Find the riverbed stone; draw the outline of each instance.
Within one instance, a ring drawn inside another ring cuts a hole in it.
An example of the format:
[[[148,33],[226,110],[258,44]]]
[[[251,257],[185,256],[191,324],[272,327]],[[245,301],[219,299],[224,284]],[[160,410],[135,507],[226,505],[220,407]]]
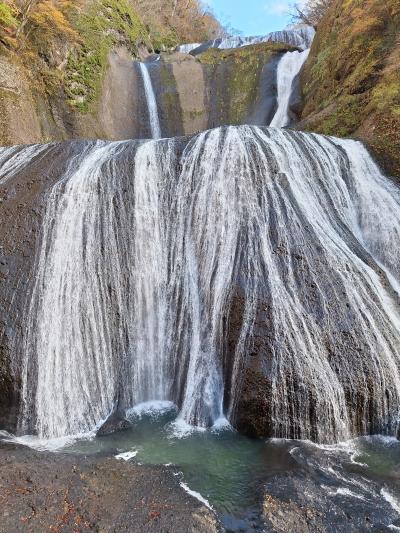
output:
[[[62,453],[39,452],[25,447],[0,442],[0,532],[41,532],[46,531],[75,532],[94,531],[107,533],[132,532],[174,532],[213,533],[221,530],[213,511],[187,493],[179,484],[179,479],[168,467],[144,466],[103,456],[87,457]]]

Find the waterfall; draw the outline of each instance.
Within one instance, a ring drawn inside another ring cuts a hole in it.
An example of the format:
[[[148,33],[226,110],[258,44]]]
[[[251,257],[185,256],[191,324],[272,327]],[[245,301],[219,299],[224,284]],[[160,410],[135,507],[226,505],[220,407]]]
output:
[[[179,405],[180,417],[190,424],[209,426],[224,414],[232,422],[253,412],[270,421],[269,436],[333,441],[363,432],[396,432],[400,403],[400,309],[397,289],[400,278],[400,190],[383,177],[361,143],[278,129],[243,126],[214,129],[189,138],[87,144],[48,194],[41,244],[36,263],[35,281],[26,318],[21,427],[47,438],[91,430],[110,413],[117,397],[125,409],[143,401],[170,400]],[[251,388],[251,375],[259,376],[256,392]],[[244,396],[256,403],[241,407]]]
[[[8,180],[11,179],[14,174],[30,164],[32,160],[46,150],[46,145],[31,145],[26,147],[18,146],[13,146],[0,148],[0,166],[1,170],[0,181],[0,185],[5,185]]]
[[[157,139],[161,138],[161,130],[159,118],[156,98],[147,65],[144,63],[139,63],[141,73],[143,81],[148,112],[150,124],[152,138]]]
[[[181,53],[188,54],[193,51],[197,48],[200,47],[202,43],[191,43],[187,44],[179,45],[176,49],[176,51]]]
[[[284,54],[278,65],[277,74],[277,82],[278,92],[277,96],[278,102],[278,108],[269,126],[278,127],[285,127],[290,124],[289,107],[293,84],[296,77],[300,72],[309,54],[309,49],[302,52],[295,51]]]
[[[177,47],[177,51],[183,53],[190,53],[196,55],[205,51],[210,48],[228,49],[237,48],[267,42],[276,42],[285,43],[291,46],[299,48],[303,50],[310,48],[315,34],[314,28],[309,26],[272,32],[266,35],[262,36],[245,37],[237,36],[216,39],[203,43],[194,43],[181,45]]]
[[[201,54],[210,48],[231,49],[264,42],[282,42],[301,49],[304,51],[290,51],[283,54],[279,61],[277,70],[274,63],[274,76],[276,68],[277,106],[276,112],[269,125],[276,127],[286,127],[293,123],[290,111],[291,100],[294,94],[300,99],[300,93],[297,82],[301,70],[309,55],[311,45],[316,31],[311,27],[302,27],[294,29],[275,32],[259,37],[233,37],[222,39],[217,39],[200,45],[196,47],[195,43],[178,47],[178,51],[191,53],[193,55]],[[275,109],[271,109],[272,113],[268,118],[268,122]],[[260,120],[252,121],[253,123],[258,124]],[[275,78],[274,80],[273,90],[275,91]],[[273,64],[272,60],[269,65]]]

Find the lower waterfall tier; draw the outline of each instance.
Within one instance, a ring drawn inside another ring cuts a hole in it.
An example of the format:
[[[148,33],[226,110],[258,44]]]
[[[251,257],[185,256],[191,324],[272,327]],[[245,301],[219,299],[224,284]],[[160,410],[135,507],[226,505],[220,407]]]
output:
[[[22,381],[20,431],[53,437],[86,432],[97,426],[116,407],[122,410],[146,401],[171,401],[179,406],[180,416],[187,423],[206,427],[225,416],[241,432],[256,436],[296,438],[330,442],[368,433],[396,434],[400,407],[400,312],[399,297],[400,191],[381,174],[361,143],[277,129],[243,126],[214,129],[192,137],[147,141],[68,143],[16,149],[0,161],[0,190],[5,208],[0,220],[4,226],[16,224],[20,246],[1,243],[11,269],[0,295],[3,301],[15,290],[5,319],[17,377]],[[37,250],[35,265],[23,259],[29,246]],[[14,219],[12,206],[21,206]]]

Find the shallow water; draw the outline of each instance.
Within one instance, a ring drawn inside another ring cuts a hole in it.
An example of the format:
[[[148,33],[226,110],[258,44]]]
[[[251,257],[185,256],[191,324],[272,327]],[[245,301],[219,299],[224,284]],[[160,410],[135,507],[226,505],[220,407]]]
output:
[[[105,437],[79,440],[65,447],[64,451],[89,455],[98,453],[123,454],[121,459],[130,457],[140,463],[169,465],[187,487],[201,495],[217,512],[224,526],[230,531],[260,531],[264,530],[261,512],[265,488],[277,497],[288,496],[296,502],[305,495],[295,493],[291,479],[299,476],[312,481],[312,485],[307,484],[307,501],[299,501],[303,504],[319,506],[327,510],[327,521],[331,519],[334,525],[338,515],[337,508],[357,523],[363,513],[380,530],[393,530],[400,526],[400,444],[397,440],[378,437],[360,439],[336,446],[319,446],[306,442],[275,440],[253,440],[238,434],[225,425],[209,431],[192,430],[176,421],[176,411],[167,404],[149,412],[143,406],[131,413],[132,429]],[[341,527],[338,521],[336,531],[346,531],[346,526]]]

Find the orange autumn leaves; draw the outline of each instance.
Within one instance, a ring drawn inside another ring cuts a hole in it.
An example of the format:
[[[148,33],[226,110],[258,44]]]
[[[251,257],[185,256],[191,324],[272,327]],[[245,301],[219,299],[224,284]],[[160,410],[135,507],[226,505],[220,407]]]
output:
[[[18,0],[5,0],[0,2],[0,36],[3,43],[15,48],[19,48],[24,46],[28,37],[34,38],[36,32],[45,41],[49,38],[59,37],[68,41],[74,40],[78,40],[79,36],[72,26],[68,19],[68,15],[80,5],[80,0],[28,0],[24,1]]]

